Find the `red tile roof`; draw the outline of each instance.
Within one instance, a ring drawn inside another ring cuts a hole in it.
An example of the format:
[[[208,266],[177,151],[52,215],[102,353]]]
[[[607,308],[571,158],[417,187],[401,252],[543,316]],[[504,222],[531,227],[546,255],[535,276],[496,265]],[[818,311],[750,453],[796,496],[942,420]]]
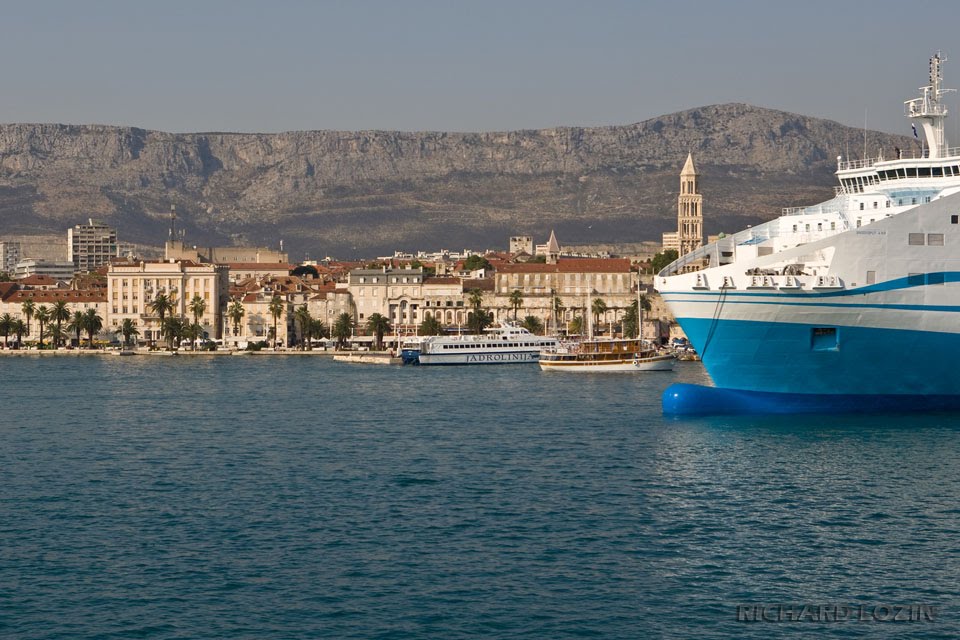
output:
[[[107,298],[106,291],[101,289],[74,290],[60,289],[52,290],[32,290],[28,291],[18,290],[3,301],[10,303],[21,303],[29,299],[33,300],[35,304],[45,304],[63,300],[69,303],[100,302],[105,302]]]

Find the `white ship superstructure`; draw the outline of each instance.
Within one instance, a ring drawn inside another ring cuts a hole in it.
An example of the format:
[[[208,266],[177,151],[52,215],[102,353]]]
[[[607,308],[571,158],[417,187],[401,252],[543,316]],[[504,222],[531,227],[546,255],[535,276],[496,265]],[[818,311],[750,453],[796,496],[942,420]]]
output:
[[[960,148],[949,149],[943,129],[947,111],[942,101],[941,55],[930,59],[930,82],[919,98],[906,102],[906,114],[924,134],[925,144],[916,150],[893,149],[889,157],[854,160],[838,159],[836,196],[820,205],[785,210],[779,218],[724,238],[680,258],[657,275],[656,286],[702,358],[717,387],[736,392],[722,397],[711,391],[712,402],[734,402],[728,409],[792,410],[876,406],[877,397],[893,397],[894,402],[919,400],[933,407],[960,404],[960,378],[952,374],[954,355],[960,347],[960,186]],[[697,410],[681,396],[683,387],[665,395],[665,410]]]
[[[481,335],[463,335],[426,337],[422,339],[417,356],[418,364],[429,365],[513,364],[536,363],[539,359],[541,349],[554,347],[558,344],[555,338],[537,336],[520,326],[505,321],[501,327],[489,330]],[[411,351],[411,364],[413,359]]]

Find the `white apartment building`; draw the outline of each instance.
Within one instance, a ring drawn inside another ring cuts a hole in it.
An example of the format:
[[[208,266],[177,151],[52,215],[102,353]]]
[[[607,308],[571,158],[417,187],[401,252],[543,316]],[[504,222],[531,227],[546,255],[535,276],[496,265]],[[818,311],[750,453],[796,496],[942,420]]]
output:
[[[67,231],[67,260],[73,263],[75,271],[85,273],[92,271],[109,262],[118,253],[117,234],[116,229],[88,218],[88,224],[76,225]]]

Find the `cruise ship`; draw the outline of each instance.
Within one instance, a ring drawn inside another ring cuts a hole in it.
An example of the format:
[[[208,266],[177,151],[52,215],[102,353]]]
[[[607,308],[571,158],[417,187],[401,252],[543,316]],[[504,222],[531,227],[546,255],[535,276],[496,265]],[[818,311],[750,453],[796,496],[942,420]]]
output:
[[[679,258],[656,276],[655,286],[702,359],[715,387],[677,384],[664,391],[663,408],[665,414],[949,410],[960,409],[960,375],[956,374],[960,352],[960,148],[949,148],[943,128],[947,114],[942,85],[942,56],[938,53],[929,60],[929,84],[920,89],[920,97],[905,102],[905,114],[921,132],[915,152],[896,149],[889,158],[837,159],[835,198],[814,206],[784,210],[779,218],[718,240]]]
[[[504,321],[499,328],[489,329],[482,335],[465,335],[425,337],[420,340],[418,348],[405,345],[402,355],[403,361],[408,364],[435,365],[514,364],[535,363],[539,360],[541,349],[557,347],[557,340],[552,337],[541,337],[516,324]]]

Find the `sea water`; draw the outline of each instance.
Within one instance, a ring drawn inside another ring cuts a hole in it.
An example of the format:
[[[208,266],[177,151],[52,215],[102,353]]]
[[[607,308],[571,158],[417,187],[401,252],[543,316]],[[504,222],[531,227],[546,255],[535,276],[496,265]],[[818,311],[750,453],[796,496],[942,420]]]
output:
[[[663,418],[659,395],[669,383],[707,381],[699,363],[680,363],[673,374],[547,374],[532,365],[422,368],[351,365],[319,357],[1,358],[3,400],[0,423],[0,632],[3,638],[582,638],[946,637],[960,636],[960,418],[951,414],[913,415]],[[866,606],[867,618],[744,620],[741,607]],[[883,606],[933,606],[934,620],[890,621]]]

